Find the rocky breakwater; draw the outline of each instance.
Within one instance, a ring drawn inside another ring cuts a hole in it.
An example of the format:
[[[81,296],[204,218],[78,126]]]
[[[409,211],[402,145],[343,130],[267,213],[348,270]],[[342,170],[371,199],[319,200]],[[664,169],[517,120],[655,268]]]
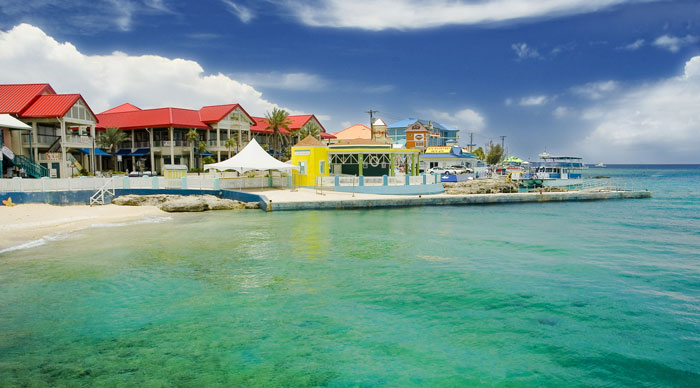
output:
[[[518,184],[514,182],[500,179],[476,179],[461,182],[451,183],[447,182],[442,184],[444,185],[446,194],[485,194],[508,193],[518,193]]]
[[[188,196],[161,194],[156,195],[128,195],[120,196],[112,200],[112,203],[121,206],[155,206],[166,212],[200,212],[210,210],[225,210],[248,209],[258,209],[260,205],[256,202],[242,202],[228,199],[224,199],[211,195],[192,195]]]

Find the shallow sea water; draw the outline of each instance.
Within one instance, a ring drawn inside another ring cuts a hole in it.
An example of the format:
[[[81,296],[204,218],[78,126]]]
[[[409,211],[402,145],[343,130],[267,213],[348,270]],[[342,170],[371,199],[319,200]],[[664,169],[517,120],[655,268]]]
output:
[[[0,255],[0,386],[212,386],[233,387],[300,386],[362,387],[459,386],[471,387],[600,386],[700,387],[700,170],[699,166],[592,169],[589,173],[614,176],[615,181],[654,191],[654,198],[639,200],[342,211],[258,212],[216,212],[177,216],[172,221],[78,231],[61,240]]]

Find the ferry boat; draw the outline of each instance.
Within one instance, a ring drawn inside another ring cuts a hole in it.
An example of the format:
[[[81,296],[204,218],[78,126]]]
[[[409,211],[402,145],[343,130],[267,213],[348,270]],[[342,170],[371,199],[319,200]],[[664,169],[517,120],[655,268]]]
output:
[[[581,157],[565,156],[553,156],[545,152],[538,156],[544,161],[535,164],[531,172],[523,175],[522,179],[519,180],[519,184],[523,187],[529,188],[544,187],[567,187],[577,185],[582,183],[582,170],[586,168]]]

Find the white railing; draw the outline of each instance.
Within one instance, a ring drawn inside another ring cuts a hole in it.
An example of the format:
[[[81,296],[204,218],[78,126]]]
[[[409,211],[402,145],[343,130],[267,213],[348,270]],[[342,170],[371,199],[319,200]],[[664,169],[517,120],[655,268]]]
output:
[[[265,176],[249,177],[221,178],[213,174],[203,174],[198,176],[187,176],[183,184],[183,178],[171,179],[163,177],[132,177],[116,176],[112,178],[94,177],[66,178],[53,179],[49,178],[33,179],[14,178],[10,179],[0,179],[0,192],[36,192],[57,191],[98,190],[111,180],[114,189],[175,189],[208,190],[229,189],[233,190],[255,188],[265,188],[270,187],[270,178]],[[286,176],[272,176],[272,187],[287,187],[290,179]]]
[[[381,177],[364,177],[364,185],[367,186],[382,186],[383,184],[383,177],[379,176]]]
[[[423,176],[410,176],[410,185],[422,185],[423,183]]]
[[[115,195],[115,187],[114,178],[112,178],[106,182],[91,196],[90,201],[91,206],[96,204],[103,205],[105,204],[105,199],[104,201],[105,194]]]
[[[325,187],[331,187],[335,185],[335,176],[325,176],[323,177],[319,177],[318,182],[317,184],[321,185]]]
[[[388,185],[391,186],[398,186],[405,185],[405,176],[391,176],[389,177],[388,178]]]

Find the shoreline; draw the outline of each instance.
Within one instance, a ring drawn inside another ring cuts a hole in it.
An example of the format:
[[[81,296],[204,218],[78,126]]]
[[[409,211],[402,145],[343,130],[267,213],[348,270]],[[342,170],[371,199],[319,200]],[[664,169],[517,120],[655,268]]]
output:
[[[110,204],[101,206],[75,205],[62,206],[33,203],[31,204],[19,204],[9,207],[0,205],[0,218],[2,222],[0,226],[0,254],[7,252],[34,242],[40,244],[42,240],[51,240],[53,236],[62,233],[67,233],[101,224],[113,224],[136,221],[150,217],[170,217],[171,215],[153,206],[131,207],[119,206]]]

